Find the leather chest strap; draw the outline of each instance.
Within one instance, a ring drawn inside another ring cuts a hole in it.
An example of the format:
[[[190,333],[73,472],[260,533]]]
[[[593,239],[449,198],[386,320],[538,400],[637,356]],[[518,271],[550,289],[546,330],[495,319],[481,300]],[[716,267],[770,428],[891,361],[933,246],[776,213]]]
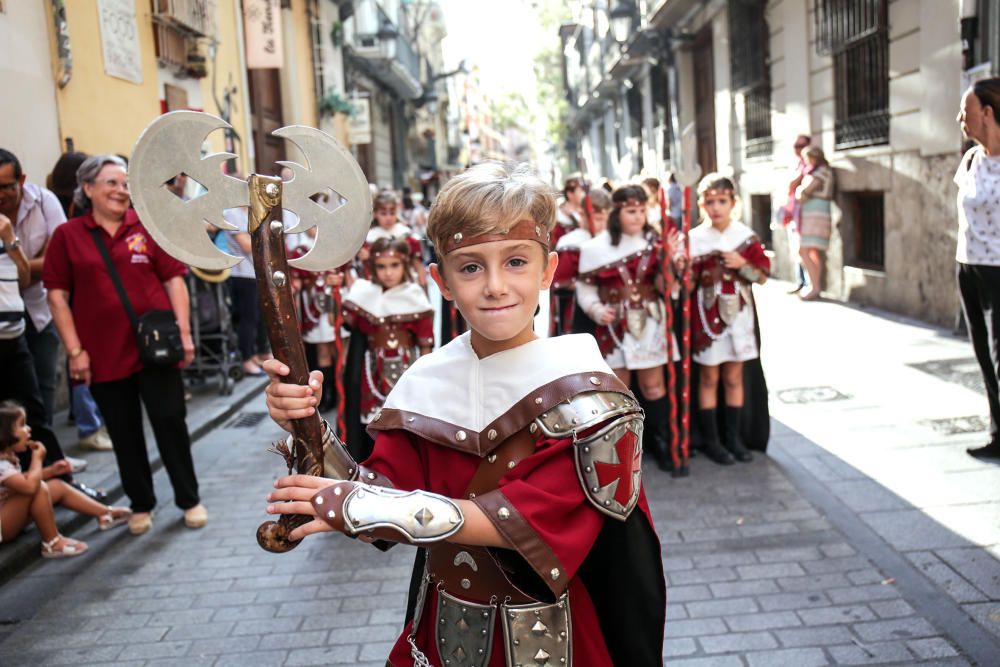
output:
[[[496,489],[501,478],[518,463],[534,453],[536,445],[536,436],[531,433],[531,427],[520,431],[511,436],[491,453],[482,459],[467,487],[465,495],[470,498]]]

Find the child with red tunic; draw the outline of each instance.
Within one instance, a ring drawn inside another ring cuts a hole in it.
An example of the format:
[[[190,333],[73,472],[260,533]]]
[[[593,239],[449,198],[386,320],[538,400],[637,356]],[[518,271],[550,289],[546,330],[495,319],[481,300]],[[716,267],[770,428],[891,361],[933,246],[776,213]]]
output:
[[[646,422],[660,469],[671,470],[672,464],[669,449],[669,404],[664,373],[664,365],[678,357],[676,343],[667,331],[663,276],[664,262],[671,262],[674,258],[678,235],[674,229],[664,243],[646,222],[646,192],[639,185],[625,185],[612,193],[613,209],[609,217],[607,230],[581,245],[576,293],[579,306],[597,325],[595,337],[606,361],[625,384],[629,384],[634,371],[648,413]],[[676,262],[683,261],[678,254]]]
[[[352,364],[361,361],[358,411],[348,409],[346,419],[363,434],[364,425],[369,424],[382,407],[386,397],[404,372],[419,356],[430,353],[434,344],[432,307],[423,289],[412,281],[409,270],[411,256],[407,241],[380,238],[370,246],[368,264],[372,280],[360,279],[354,281],[344,300],[345,321],[358,336],[352,336],[352,345],[364,342],[363,358],[360,354],[351,355]],[[370,437],[357,451],[366,458],[371,449]],[[346,372],[352,375],[353,367]]]
[[[388,657],[387,665],[570,665],[594,667],[661,665],[666,601],[660,551],[641,484],[642,413],[634,397],[606,363],[591,335],[537,338],[532,327],[540,292],[550,286],[558,259],[549,249],[556,205],[547,185],[525,169],[485,162],[453,178],[442,189],[431,210],[428,231],[441,260],[430,272],[445,298],[455,301],[471,330],[418,361],[403,374],[368,428],[376,437],[374,454],[359,466],[326,429],[324,477],[296,475],[280,479],[269,497],[269,513],[305,514],[316,517],[290,534],[293,540],[318,532],[336,531],[387,547],[386,541],[420,545],[410,617]],[[264,366],[273,379],[267,391],[270,415],[287,430],[289,419],[311,414],[320,389],[318,372],[307,386],[280,383],[288,368],[273,360]]]
[[[566,333],[592,333],[593,329],[592,325],[576,304],[575,291],[581,248],[583,244],[606,229],[611,207],[610,194],[602,188],[595,188],[587,196],[584,207],[586,224],[571,230],[561,236],[555,246],[559,261],[552,287],[553,300],[552,329],[555,335]]]
[[[735,184],[730,178],[717,174],[708,174],[698,186],[699,203],[706,219],[689,233],[693,284],[692,305],[692,349],[694,362],[699,365],[698,424],[704,438],[703,451],[711,460],[727,466],[736,460],[747,462],[753,458],[740,437],[740,424],[744,401],[743,363],[759,357],[759,347],[755,330],[755,308],[751,285],[764,283],[769,275],[770,264],[760,241],[751,229],[731,216],[737,201]],[[723,384],[725,397],[723,439],[719,439],[717,403],[720,378]]]
[[[403,240],[408,244],[410,255],[410,266],[420,286],[425,288],[427,283],[426,270],[422,260],[422,248],[420,240],[415,236],[412,229],[398,219],[399,200],[392,191],[382,191],[377,194],[373,201],[373,210],[374,218],[365,243],[359,255],[363,262],[367,262],[372,244],[381,239]],[[370,273],[363,277],[370,278]]]

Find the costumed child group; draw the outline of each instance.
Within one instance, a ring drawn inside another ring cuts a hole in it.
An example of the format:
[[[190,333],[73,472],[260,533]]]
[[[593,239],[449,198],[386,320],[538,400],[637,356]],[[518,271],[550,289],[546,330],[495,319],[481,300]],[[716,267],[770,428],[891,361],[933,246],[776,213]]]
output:
[[[679,420],[693,412],[696,449],[719,465],[750,461],[759,441],[760,406],[759,335],[752,285],[767,280],[769,265],[759,240],[738,218],[737,184],[719,173],[704,177],[695,194],[700,220],[685,236],[677,184],[662,188],[657,180],[590,187],[580,176],[566,179],[559,203],[551,188],[526,167],[483,162],[454,177],[438,192],[424,226],[399,220],[397,198],[386,192],[374,196],[374,218],[367,241],[352,264],[325,275],[297,275],[304,332],[317,351],[308,386],[282,382],[290,370],[276,359],[265,362],[268,407],[273,420],[290,433],[290,420],[334,408],[324,426],[324,476],[292,475],[279,479],[267,497],[267,513],[306,515],[310,520],[290,533],[293,541],[321,532],[340,532],[384,551],[400,543],[417,546],[404,629],[388,655],[387,665],[661,665],[666,600],[660,548],[645,494],[642,474],[644,454],[662,470],[676,471]],[[691,346],[690,394],[679,380]],[[549,308],[549,332],[535,325],[540,305]],[[446,335],[434,336],[435,311]]]

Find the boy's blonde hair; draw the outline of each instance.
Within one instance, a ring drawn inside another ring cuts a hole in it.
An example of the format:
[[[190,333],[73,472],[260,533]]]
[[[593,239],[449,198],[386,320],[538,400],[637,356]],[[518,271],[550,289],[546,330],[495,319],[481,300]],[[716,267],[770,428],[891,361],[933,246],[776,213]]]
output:
[[[443,257],[447,239],[459,234],[467,238],[492,233],[505,233],[518,222],[528,219],[550,231],[555,224],[556,200],[552,188],[543,181],[525,164],[509,165],[498,162],[486,162],[474,166],[454,177],[441,189],[430,210],[426,232],[439,255]]]

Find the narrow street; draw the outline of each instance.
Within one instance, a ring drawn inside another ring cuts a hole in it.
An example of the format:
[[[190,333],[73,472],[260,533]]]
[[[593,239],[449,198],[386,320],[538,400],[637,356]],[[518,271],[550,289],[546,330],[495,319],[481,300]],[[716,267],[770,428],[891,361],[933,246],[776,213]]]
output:
[[[754,666],[852,664],[989,665],[1000,652],[1000,515],[996,495],[1000,469],[966,458],[964,446],[980,442],[985,403],[975,390],[967,343],[940,330],[832,303],[802,303],[784,294],[787,284],[772,282],[759,293],[774,428],[768,457],[724,469],[696,457],[690,479],[676,481],[649,469],[645,481],[664,549],[669,599],[665,654],[669,665]],[[279,557],[258,549],[252,536],[263,515],[264,496],[281,463],[265,450],[279,431],[265,418],[259,396],[194,447],[211,524],[203,531],[188,531],[170,502],[163,472],[156,477],[162,501],[151,533],[134,539],[124,531],[103,534],[88,526],[76,534],[91,543],[91,554],[67,562],[36,562],[0,589],[1,665],[381,665],[399,629],[412,551],[404,546],[382,555],[359,543],[323,536]]]

